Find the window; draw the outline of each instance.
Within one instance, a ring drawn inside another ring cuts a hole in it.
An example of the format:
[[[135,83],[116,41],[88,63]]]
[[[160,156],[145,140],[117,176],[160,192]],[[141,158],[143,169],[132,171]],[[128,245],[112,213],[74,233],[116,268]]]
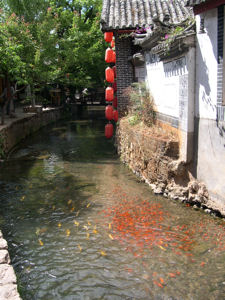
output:
[[[225,40],[225,17],[224,19],[225,13],[225,6],[223,6],[223,34],[223,57],[222,74],[222,105],[225,105],[225,44],[224,46]]]

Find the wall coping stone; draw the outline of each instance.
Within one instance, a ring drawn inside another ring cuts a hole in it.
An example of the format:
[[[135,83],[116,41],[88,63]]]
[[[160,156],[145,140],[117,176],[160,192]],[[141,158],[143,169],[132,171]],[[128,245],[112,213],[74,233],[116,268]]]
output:
[[[8,246],[6,241],[3,237],[1,230],[0,232],[0,299],[3,300],[21,300],[21,299],[17,290],[16,280],[16,276],[13,268],[10,264],[10,259],[8,251]]]
[[[23,107],[19,107],[16,112],[16,118],[12,118],[6,117],[4,125],[0,125],[0,131],[1,141],[2,145],[0,145],[5,153],[8,154],[12,149],[17,144],[32,133],[36,131],[61,117],[61,113],[63,109],[62,107],[47,108],[42,110],[42,112],[38,113],[23,113]]]

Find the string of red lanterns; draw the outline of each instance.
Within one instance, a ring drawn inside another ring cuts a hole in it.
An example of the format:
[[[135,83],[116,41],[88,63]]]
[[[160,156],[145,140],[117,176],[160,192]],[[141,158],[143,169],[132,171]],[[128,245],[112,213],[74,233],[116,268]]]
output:
[[[106,67],[105,73],[105,77],[107,82],[113,83],[114,81],[114,72],[112,68],[108,67],[107,69]]]
[[[114,78],[118,77],[117,76],[116,71],[116,66],[113,66],[112,69],[114,73]]]
[[[106,119],[110,121],[114,119],[114,111],[112,105],[107,105],[105,109],[105,115]]]
[[[108,103],[109,102],[113,101],[114,97],[114,89],[111,87],[107,87],[105,91],[105,99]]]
[[[111,43],[111,42],[113,39],[113,32],[105,32],[104,34],[104,38],[106,42]]]
[[[117,108],[117,104],[118,100],[117,102],[117,97],[114,97],[113,102],[113,107],[116,108]]]
[[[112,123],[109,123],[105,125],[105,135],[107,139],[108,137],[108,139],[112,137],[113,133],[113,127]]]
[[[116,40],[112,39],[111,44],[111,48],[114,48],[115,46],[115,41]]]
[[[109,139],[113,136],[113,125],[110,121],[114,120],[116,123],[118,120],[118,111],[116,110],[117,106],[117,98],[115,94],[117,90],[117,84],[115,80],[117,76],[116,75],[116,67],[115,65],[111,68],[112,67],[107,67],[105,71],[105,77],[106,81],[112,84],[112,86],[107,87],[105,91],[105,99],[108,103],[112,102],[112,104],[108,104],[105,109],[105,116],[109,123],[105,125],[105,137]],[[104,38],[107,43],[111,43],[109,44],[112,46],[107,48],[105,54],[105,62],[108,63],[116,63],[116,54],[113,48],[115,48],[115,41],[113,37],[113,32],[105,32],[104,34]]]
[[[106,50],[105,55],[105,59],[106,63],[115,63],[116,61],[116,55],[114,51],[113,49],[112,51],[112,49],[108,47]]]
[[[113,118],[116,123],[118,120],[118,110],[114,110],[113,113]]]

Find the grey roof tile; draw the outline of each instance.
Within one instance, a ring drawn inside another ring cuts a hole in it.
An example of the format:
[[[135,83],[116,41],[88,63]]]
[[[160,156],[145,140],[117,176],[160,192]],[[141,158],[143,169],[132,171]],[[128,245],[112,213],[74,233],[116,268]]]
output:
[[[169,17],[169,24],[176,24],[181,22],[187,18],[187,17],[192,16],[192,10],[185,6],[187,0],[103,0],[103,4],[101,18],[101,22],[103,30],[124,29],[135,28],[138,26],[140,27],[154,24],[153,18],[157,17],[162,23],[165,17],[165,16]],[[203,0],[195,0],[195,1],[205,1]],[[189,0],[190,1],[194,1],[194,0]]]

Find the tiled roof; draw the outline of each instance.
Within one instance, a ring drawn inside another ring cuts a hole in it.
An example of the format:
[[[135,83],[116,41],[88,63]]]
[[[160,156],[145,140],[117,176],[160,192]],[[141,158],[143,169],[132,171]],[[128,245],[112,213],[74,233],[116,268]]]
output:
[[[208,1],[209,0],[187,0],[186,3],[187,1],[186,5],[189,6],[193,6],[201,4]]]
[[[154,24],[153,19],[158,18],[162,23],[165,19],[165,18],[169,19],[168,23],[172,24],[176,24],[181,22],[191,15],[192,15],[192,11],[185,6],[187,0],[103,0],[103,4],[101,18],[102,29],[108,31],[106,30],[121,29],[126,29],[140,27]]]

